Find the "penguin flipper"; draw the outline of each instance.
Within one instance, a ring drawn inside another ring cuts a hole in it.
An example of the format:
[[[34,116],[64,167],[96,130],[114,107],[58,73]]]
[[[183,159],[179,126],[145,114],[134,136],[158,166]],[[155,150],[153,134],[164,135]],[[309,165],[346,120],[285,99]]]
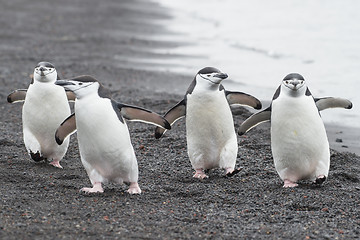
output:
[[[135,106],[126,105],[124,104],[118,103],[117,106],[118,107],[120,111],[122,116],[126,119],[130,121],[138,121],[153,124],[159,127],[166,129],[171,129],[171,127],[167,120],[163,117],[149,110]]]
[[[24,101],[26,96],[27,90],[28,89],[20,89],[16,90],[11,93],[7,96],[7,100],[9,103],[13,103],[20,102]]]
[[[256,109],[261,109],[262,107],[262,105],[260,101],[256,98],[248,94],[241,92],[234,92],[225,90],[225,94],[228,102],[230,106],[231,105],[235,104],[246,105],[252,107]]]
[[[268,107],[268,108],[264,110],[254,114],[247,119],[242,123],[238,132],[239,135],[243,135],[244,134],[254,127],[263,122],[270,121],[271,117],[271,107]]]
[[[167,112],[164,116],[167,121],[172,125],[178,120],[186,115],[186,100],[184,99],[179,102],[173,107],[169,110]],[[157,139],[161,137],[165,132],[167,130],[162,129],[157,127],[155,130],[155,138]]]
[[[330,108],[340,108],[351,109],[352,107],[352,102],[346,99],[340,98],[328,97],[324,97],[326,98],[316,98],[314,99],[317,107],[319,111],[321,111]]]
[[[66,90],[66,93],[68,101],[72,102],[75,101],[76,97],[76,96],[72,91],[68,90]]]
[[[55,139],[59,146],[60,145],[61,145],[66,137],[76,132],[76,124],[75,113],[74,113],[64,120],[58,128],[55,133]]]

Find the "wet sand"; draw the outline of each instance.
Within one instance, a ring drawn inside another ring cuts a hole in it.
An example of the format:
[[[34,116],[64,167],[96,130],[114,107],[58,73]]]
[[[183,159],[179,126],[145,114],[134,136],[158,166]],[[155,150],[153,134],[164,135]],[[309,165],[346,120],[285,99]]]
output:
[[[18,0],[14,1],[1,1],[0,22],[3,27],[1,36],[0,55],[0,86],[1,129],[0,176],[1,182],[0,239],[183,239],[354,239],[360,236],[359,188],[360,170],[360,157],[352,153],[344,153],[331,150],[331,165],[328,180],[319,188],[306,181],[300,183],[299,187],[292,189],[283,189],[281,181],[274,168],[270,146],[269,126],[264,124],[254,129],[246,135],[238,138],[239,148],[237,166],[244,169],[232,178],[224,178],[222,169],[209,171],[210,178],[205,180],[192,179],[193,174],[186,150],[185,123],[182,119],[160,140],[153,139],[154,127],[143,123],[129,123],[129,129],[139,165],[139,183],[143,193],[135,196],[125,193],[127,185],[105,184],[103,194],[79,194],[79,188],[90,186],[90,182],[81,163],[75,133],[72,137],[68,152],[61,162],[63,169],[57,169],[45,163],[34,163],[27,154],[22,139],[21,114],[21,104],[7,104],[6,95],[14,89],[27,88],[33,69],[37,62],[44,60],[52,62],[63,78],[84,74],[91,74],[113,91],[113,98],[121,102],[141,106],[162,114],[181,99],[181,95],[173,94],[174,89],[185,89],[193,78],[170,73],[125,69],[117,60],[116,56],[158,57],[147,50],[169,43],[144,40],[141,36],[149,34],[154,35],[165,30],[152,21],[167,17],[162,8],[151,2],[126,0],[119,3],[114,0],[96,1],[92,0],[60,1],[49,5],[48,1],[37,0],[33,1]],[[251,114],[242,107],[233,108],[235,128]],[[346,139],[347,131],[342,131],[340,149],[349,144]]]

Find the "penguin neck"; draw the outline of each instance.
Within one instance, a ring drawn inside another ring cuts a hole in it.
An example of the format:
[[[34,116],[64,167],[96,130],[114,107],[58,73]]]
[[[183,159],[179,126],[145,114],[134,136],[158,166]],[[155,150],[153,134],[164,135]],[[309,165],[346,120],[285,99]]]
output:
[[[197,91],[201,92],[208,91],[219,91],[220,85],[222,84],[215,84],[209,81],[203,80],[201,79],[196,81],[196,85],[194,90]]]
[[[281,88],[282,88],[281,91],[282,92],[286,93],[287,96],[292,97],[300,97],[305,95],[305,93],[306,87],[303,87],[297,90],[292,90],[288,88],[287,87],[282,85]]]
[[[71,90],[77,95],[75,96],[79,99],[92,98],[100,98],[99,93],[100,84],[97,82],[95,82],[91,84],[83,87],[81,87],[77,89]]]
[[[83,91],[75,91],[74,93],[76,94],[76,98],[80,100],[94,98],[100,98],[100,97],[97,92],[86,92],[86,93]]]
[[[57,73],[58,72],[54,71],[46,75],[42,76],[35,71],[34,70],[33,76],[34,82],[45,83],[55,83],[55,82],[57,78]]]
[[[46,76],[37,76],[35,77],[34,75],[34,83],[45,84],[54,84],[56,80],[56,78],[54,79],[49,78]]]

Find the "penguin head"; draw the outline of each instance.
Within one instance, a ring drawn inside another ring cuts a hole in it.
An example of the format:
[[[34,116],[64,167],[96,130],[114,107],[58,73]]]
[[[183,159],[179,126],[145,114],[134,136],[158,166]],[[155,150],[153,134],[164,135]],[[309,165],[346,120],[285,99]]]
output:
[[[35,81],[42,82],[55,82],[57,78],[57,72],[53,64],[52,64],[48,62],[39,62],[35,68],[34,71],[33,76]]]
[[[301,89],[306,89],[302,87],[306,86],[305,85],[305,80],[302,75],[301,75],[297,73],[293,73],[286,75],[282,82],[282,86],[286,88],[284,89],[289,89],[292,91],[298,91]]]
[[[100,84],[96,79],[92,77],[87,75],[82,75],[84,76],[79,76],[71,79],[65,80],[57,80],[54,84],[59,85],[70,91],[74,92],[77,98],[81,98],[88,95],[95,94],[93,93],[98,94],[98,89],[99,91]]]
[[[197,83],[205,82],[206,83],[212,85],[219,85],[222,81],[223,80],[227,78],[229,76],[225,73],[223,73],[219,70],[215,68],[211,67],[205,67],[198,72],[195,78]]]

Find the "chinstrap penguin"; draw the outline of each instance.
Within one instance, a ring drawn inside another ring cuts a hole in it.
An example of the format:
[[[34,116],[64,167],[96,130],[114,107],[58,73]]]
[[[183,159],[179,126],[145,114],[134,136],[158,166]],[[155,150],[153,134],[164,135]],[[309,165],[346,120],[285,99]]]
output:
[[[221,83],[228,75],[219,71],[218,69],[211,67],[206,67],[199,71],[190,85],[183,99],[168,111],[164,116],[172,126],[178,119],[186,116],[186,131],[188,155],[195,172],[193,177],[202,179],[208,177],[204,172],[204,170],[216,168],[224,168],[227,176],[232,176],[240,170],[235,168],[238,147],[236,134],[233,121],[232,113],[229,105],[238,104],[251,106],[256,109],[261,109],[261,102],[253,96],[240,92],[233,92],[225,90]],[[164,134],[165,130],[160,128],[156,128],[154,137],[159,138]]]
[[[61,169],[60,161],[66,153],[69,143],[69,139],[60,146],[55,142],[54,135],[56,130],[59,125],[70,113],[70,107],[68,101],[76,99],[72,93],[67,94],[62,87],[55,85],[58,76],[55,68],[50,62],[41,62],[34,68],[33,78],[27,90],[23,89],[16,90],[6,97],[9,103],[21,102],[24,101],[22,112],[23,136],[25,146],[32,159],[37,162],[44,160],[51,160],[50,164]]]
[[[125,119],[150,123],[167,129],[171,128],[169,123],[162,117],[148,110],[119,103],[111,99],[109,93],[97,80],[90,76],[81,76],[68,80],[60,80],[55,83],[74,92],[76,96],[75,105],[75,113],[68,117],[61,125],[56,132],[55,138],[60,145],[69,134],[77,130],[77,135],[81,160],[93,186],[92,188],[82,188],[81,191],[88,192],[103,192],[102,183],[109,181],[120,183],[126,182],[131,184],[127,191],[131,194],[140,194],[141,190],[138,184],[138,166],[136,158]]]
[[[271,145],[272,153],[276,170],[280,177],[284,182],[283,187],[296,187],[299,180],[304,180],[308,179],[320,184],[324,182],[328,175],[330,163],[330,153],[328,140],[324,125],[319,112],[324,109],[338,107],[352,109],[352,104],[349,100],[338,98],[329,97],[323,98],[314,98],[301,75],[296,73],[291,73],[284,78],[281,84],[277,89],[274,95],[270,106],[264,110],[254,114],[242,123],[239,130],[239,134],[243,135],[252,128],[261,123],[269,120],[271,124]]]

